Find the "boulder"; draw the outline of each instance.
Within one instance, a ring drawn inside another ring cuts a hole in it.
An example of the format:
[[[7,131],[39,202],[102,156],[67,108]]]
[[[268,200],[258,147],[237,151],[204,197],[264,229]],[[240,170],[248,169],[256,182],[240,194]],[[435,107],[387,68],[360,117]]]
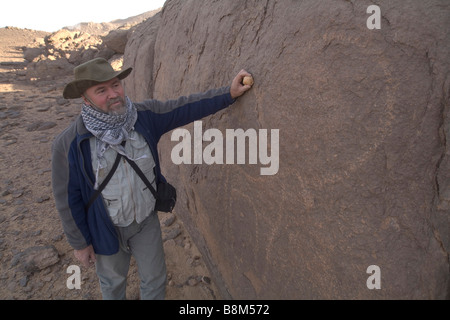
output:
[[[121,54],[116,54],[112,56],[108,61],[110,63],[114,70],[121,70],[123,67],[123,55]]]
[[[116,52],[116,53],[123,54],[125,49],[126,44],[129,31],[128,29],[117,29],[111,31],[104,37],[103,38],[103,42],[106,46],[108,48]]]
[[[51,34],[46,37],[45,36],[45,41],[46,45],[50,45],[57,46],[68,41],[70,41],[77,37],[80,33],[81,32],[73,32],[66,29],[62,29]]]
[[[273,175],[260,175],[261,163],[224,165],[190,164],[175,165],[171,159],[171,150],[178,142],[171,141],[169,133],[159,142],[163,175],[178,188],[177,212],[202,253],[225,297],[239,299],[449,299],[449,267],[450,159],[446,142],[450,137],[449,117],[450,91],[450,4],[447,0],[408,1],[408,5],[399,6],[388,0],[376,1],[381,10],[381,29],[370,29],[367,24],[369,3],[362,1],[327,0],[321,1],[256,1],[252,0],[194,1],[168,0],[158,18],[152,18],[137,27],[131,35],[125,50],[124,65],[134,67],[134,72],[125,81],[127,92],[134,100],[153,98],[164,100],[229,84],[242,67],[254,75],[254,87],[226,110],[202,120],[203,130],[214,127],[225,135],[226,129],[279,129],[279,140],[267,146],[268,152],[279,146],[279,170]],[[371,285],[374,277],[380,288]],[[193,125],[187,125],[187,129],[193,134]]]
[[[64,75],[69,75],[73,73],[74,66],[65,58],[45,58],[45,57],[38,61],[29,63],[26,71],[26,75],[29,79],[50,80],[54,80]]]
[[[44,48],[40,47],[36,47],[32,48],[25,48],[24,53],[24,59],[28,61],[29,62],[33,62],[33,60],[43,54],[44,54]]]
[[[12,267],[18,264],[20,269],[24,271],[33,273],[34,272],[42,270],[55,264],[59,262],[59,256],[58,252],[54,246],[50,245],[51,246],[39,246],[31,247],[15,255],[12,261]]]

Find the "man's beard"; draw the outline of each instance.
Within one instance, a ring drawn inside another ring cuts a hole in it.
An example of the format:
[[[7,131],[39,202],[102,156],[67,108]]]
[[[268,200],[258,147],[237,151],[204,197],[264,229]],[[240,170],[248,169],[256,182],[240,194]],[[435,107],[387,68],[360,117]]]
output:
[[[108,114],[111,115],[121,115],[125,114],[127,110],[125,102],[121,97],[117,97],[117,98],[112,99],[107,102],[108,110],[109,108]],[[111,106],[118,102],[120,102],[120,105],[114,106],[112,110],[111,107]]]

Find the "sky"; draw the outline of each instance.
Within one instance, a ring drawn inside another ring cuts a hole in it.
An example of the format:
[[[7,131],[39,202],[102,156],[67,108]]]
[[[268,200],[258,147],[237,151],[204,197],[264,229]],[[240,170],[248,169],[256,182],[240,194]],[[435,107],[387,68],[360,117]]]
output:
[[[82,22],[109,22],[116,19],[123,19],[162,7],[166,0],[74,0],[70,1],[54,0],[8,0],[3,2],[0,7],[0,27],[4,27],[8,26],[13,27],[25,28],[42,31],[54,32],[66,26],[72,26]]]

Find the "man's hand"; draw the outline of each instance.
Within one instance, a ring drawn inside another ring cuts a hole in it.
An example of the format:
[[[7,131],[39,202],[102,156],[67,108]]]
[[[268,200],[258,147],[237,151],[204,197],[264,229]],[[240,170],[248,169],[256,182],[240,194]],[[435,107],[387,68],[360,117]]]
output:
[[[96,259],[95,253],[93,248],[91,244],[89,246],[83,249],[79,250],[74,250],[74,254],[77,259],[87,268],[95,263]]]
[[[230,90],[231,97],[234,99],[238,98],[251,88],[251,86],[249,85],[244,85],[242,82],[244,77],[247,76],[252,76],[247,71],[243,70],[241,70],[237,75],[232,82]]]

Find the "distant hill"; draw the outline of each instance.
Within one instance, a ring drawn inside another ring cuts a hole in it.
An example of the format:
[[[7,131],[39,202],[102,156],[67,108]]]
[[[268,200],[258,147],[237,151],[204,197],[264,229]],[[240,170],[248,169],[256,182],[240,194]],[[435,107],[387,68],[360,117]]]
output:
[[[94,35],[106,35],[112,30],[120,28],[128,28],[138,24],[149,18],[153,16],[161,10],[161,8],[155,10],[149,11],[142,14],[123,19],[117,19],[110,22],[94,23],[96,22],[82,22],[77,24],[73,26],[67,26],[63,28],[73,31],[82,31]]]

